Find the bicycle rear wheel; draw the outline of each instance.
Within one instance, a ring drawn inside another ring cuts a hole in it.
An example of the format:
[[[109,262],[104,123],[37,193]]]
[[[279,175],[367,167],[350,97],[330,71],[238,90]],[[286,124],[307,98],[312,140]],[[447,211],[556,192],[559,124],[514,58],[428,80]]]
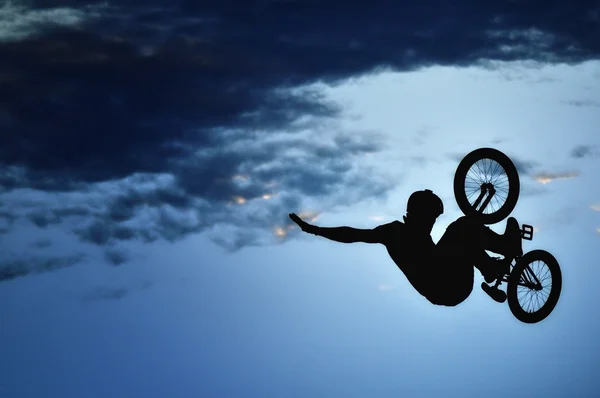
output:
[[[517,169],[511,160],[501,151],[491,148],[479,148],[466,155],[458,165],[454,178],[454,188],[455,198],[460,209],[466,216],[476,218],[485,224],[494,224],[506,218],[515,208],[520,192],[520,183]],[[493,187],[495,192],[485,206],[486,200],[478,201],[484,186]]]
[[[562,275],[559,264],[553,255],[543,250],[534,250],[527,253],[517,261],[509,277],[507,289],[507,300],[511,311],[516,318],[525,323],[536,323],[546,318],[554,309],[559,299],[562,287]]]

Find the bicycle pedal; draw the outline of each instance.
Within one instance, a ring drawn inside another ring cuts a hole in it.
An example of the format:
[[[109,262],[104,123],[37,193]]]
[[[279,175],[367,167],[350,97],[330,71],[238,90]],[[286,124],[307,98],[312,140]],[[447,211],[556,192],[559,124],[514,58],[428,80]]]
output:
[[[529,240],[531,241],[533,238],[533,230],[534,230],[533,226],[527,224],[523,224],[522,227],[521,231],[521,235],[522,239]]]

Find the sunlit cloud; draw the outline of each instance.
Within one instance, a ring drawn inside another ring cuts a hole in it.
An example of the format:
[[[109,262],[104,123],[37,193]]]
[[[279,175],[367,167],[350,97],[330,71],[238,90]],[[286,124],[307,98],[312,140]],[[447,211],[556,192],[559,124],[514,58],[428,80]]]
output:
[[[600,212],[600,203],[595,203],[597,204],[592,204],[590,207],[592,210]]]
[[[267,193],[253,198],[246,198],[242,196],[234,196],[230,202],[229,203],[230,205],[236,203],[234,204],[242,205],[254,200],[260,199],[265,200],[269,200],[279,195],[275,194]]]
[[[252,182],[249,175],[237,174],[232,177],[231,178],[232,182],[237,186],[241,188],[249,186]]]
[[[246,175],[237,174],[232,177],[232,180],[242,182],[248,181],[247,180],[250,178]]]
[[[245,204],[247,200],[243,197],[239,196],[235,196],[233,199],[235,202],[236,203],[240,205]]]
[[[274,232],[275,236],[282,238],[286,236],[288,233],[289,227],[288,230],[287,230],[279,226],[277,227],[275,227]]]
[[[553,181],[561,179],[567,179],[574,178],[579,176],[579,172],[567,172],[565,173],[543,173],[539,174],[534,177],[535,180],[542,184],[547,184]]]
[[[600,227],[597,227],[596,230],[597,233],[600,234]]]
[[[298,227],[296,224],[290,224],[284,227],[282,226],[276,226],[273,230],[274,235],[279,238],[283,238],[287,236],[291,231]],[[310,223],[316,221],[320,213],[313,211],[304,211],[297,214],[300,218]]]
[[[374,221],[381,221],[385,218],[382,216],[371,216],[368,218]]]
[[[317,220],[320,214],[320,213],[312,211],[304,211],[304,212],[297,213],[299,217],[308,222],[313,222]]]

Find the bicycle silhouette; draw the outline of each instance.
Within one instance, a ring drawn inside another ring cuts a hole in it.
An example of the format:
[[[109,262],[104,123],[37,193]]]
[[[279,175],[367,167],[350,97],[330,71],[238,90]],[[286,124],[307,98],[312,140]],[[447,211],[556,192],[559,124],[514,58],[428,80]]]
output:
[[[520,192],[520,181],[517,169],[509,157],[500,151],[492,148],[479,148],[466,155],[459,164],[454,177],[454,193],[458,206],[465,215],[479,220],[485,224],[494,224],[508,217],[517,204]],[[562,287],[562,274],[558,262],[553,255],[544,250],[536,249],[510,259],[510,268],[504,273],[498,275],[493,286],[484,282],[480,286],[489,295],[503,283],[507,284],[506,295],[509,307],[513,315],[519,320],[526,323],[536,323],[546,318],[554,309],[559,299]],[[523,224],[521,233],[522,239],[531,241],[533,237],[533,229],[531,225]],[[498,209],[494,208],[495,203],[499,204]]]
[[[558,301],[562,286],[562,275],[558,262],[549,252],[542,250],[533,250],[523,254],[521,240],[533,240],[533,226],[525,224],[521,227],[515,218],[509,216],[516,206],[520,191],[520,179],[515,165],[504,153],[492,148],[479,148],[466,155],[459,164],[454,175],[454,192],[457,203],[464,215],[449,225],[441,239],[435,245],[430,234],[436,220],[444,212],[442,200],[430,190],[414,192],[409,199],[404,223],[397,221],[381,225],[373,229],[360,229],[348,227],[320,227],[309,224],[293,213],[289,216],[303,231],[338,242],[347,243],[361,242],[384,244],[390,256],[416,290],[435,305],[456,306],[469,296],[473,288],[473,267],[480,269],[486,281],[480,286],[495,301],[502,303],[507,301],[512,314],[519,320],[526,323],[536,323],[546,318],[554,309]],[[506,232],[501,236],[486,226],[499,222],[508,217]],[[502,258],[490,256],[487,251],[502,254]],[[499,288],[503,282],[507,284],[506,293]]]

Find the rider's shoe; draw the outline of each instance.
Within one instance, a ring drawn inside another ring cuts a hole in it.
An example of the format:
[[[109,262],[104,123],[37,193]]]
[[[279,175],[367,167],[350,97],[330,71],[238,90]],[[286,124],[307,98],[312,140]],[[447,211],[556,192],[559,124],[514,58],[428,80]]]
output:
[[[506,229],[504,235],[503,235],[506,240],[506,253],[501,253],[508,257],[514,258],[517,257],[521,257],[523,253],[522,246],[522,241],[521,230],[518,221],[514,217],[510,217],[507,221]]]
[[[497,288],[488,285],[482,282],[481,286],[484,291],[495,301],[499,303],[502,303],[506,301],[507,297],[506,293],[503,291]]]

